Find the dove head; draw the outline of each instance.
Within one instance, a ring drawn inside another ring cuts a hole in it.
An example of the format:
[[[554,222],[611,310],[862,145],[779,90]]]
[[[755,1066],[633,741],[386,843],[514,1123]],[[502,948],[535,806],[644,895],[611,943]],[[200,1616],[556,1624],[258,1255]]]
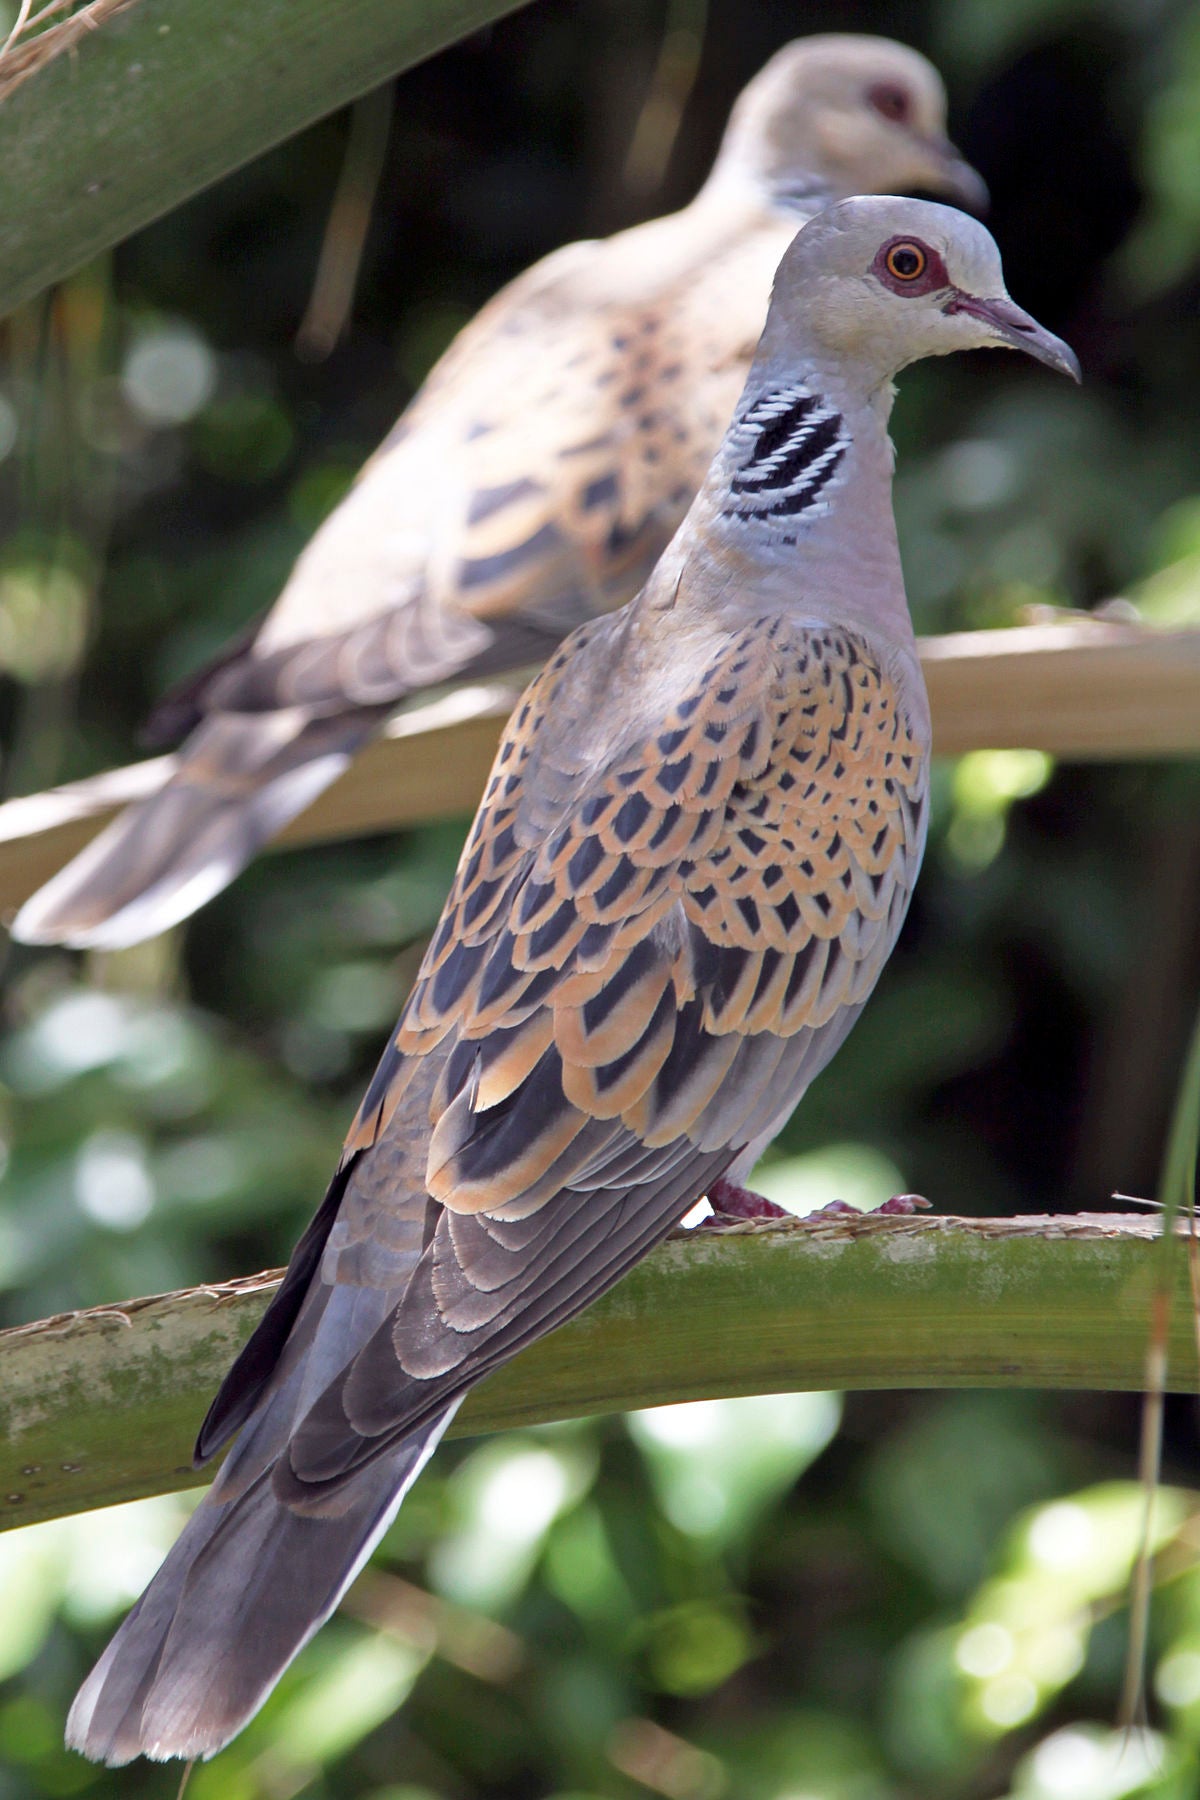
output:
[[[797,234],[779,266],[758,362],[795,362],[797,351],[841,373],[869,393],[880,388],[905,366],[923,358],[989,346],[1017,350],[1079,381],[1080,367],[1072,350],[1015,304],[1007,295],[999,251],[986,228],[960,211],[934,203],[878,196],[847,199],[818,215]]]
[[[918,52],[886,38],[832,33],[796,40],[779,51],[740,95],[731,116],[717,167],[740,165],[765,184],[776,202],[804,208],[856,194],[927,190],[982,212],[987,203],[986,185],[946,137],[946,94],[937,70]]]

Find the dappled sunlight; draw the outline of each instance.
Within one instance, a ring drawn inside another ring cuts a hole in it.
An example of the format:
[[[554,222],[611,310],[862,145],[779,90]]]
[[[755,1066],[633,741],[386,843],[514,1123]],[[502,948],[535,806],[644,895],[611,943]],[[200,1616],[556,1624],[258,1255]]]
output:
[[[741,1400],[711,1400],[650,1409],[629,1415],[629,1430],[646,1457],[666,1515],[684,1532],[725,1543],[751,1528],[763,1511],[785,1491],[828,1443],[836,1430],[840,1414],[838,1397],[826,1394],[781,1394]]]
[[[584,1444],[570,1439],[555,1445],[507,1437],[481,1447],[456,1471],[451,1490],[451,1504],[456,1522],[435,1547],[429,1564],[435,1588],[456,1601],[485,1608],[499,1606],[514,1598],[530,1577],[549,1527],[568,1504],[587,1490],[595,1468]]]
[[[1068,1726],[1043,1741],[1018,1767],[1016,1782],[1007,1800],[1133,1800],[1145,1796],[1177,1796],[1182,1800],[1191,1790],[1188,1785],[1196,1772],[1193,1764],[1179,1755],[1160,1734],[1149,1730],[1107,1731],[1091,1726]]]

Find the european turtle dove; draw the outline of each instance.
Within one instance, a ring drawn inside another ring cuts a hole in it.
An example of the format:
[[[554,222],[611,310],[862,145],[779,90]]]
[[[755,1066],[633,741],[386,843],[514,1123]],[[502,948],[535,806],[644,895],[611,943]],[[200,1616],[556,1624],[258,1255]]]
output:
[[[887,433],[894,373],[916,359],[989,344],[1013,347],[1077,377],[1073,354],[1007,298],[996,246],[982,225],[935,203],[870,197],[837,204],[801,231],[781,263],[761,344],[731,425],[688,515],[639,596],[621,611],[577,627],[529,688],[508,726],[439,926],[399,1024],[351,1128],[340,1165],[265,1317],[224,1383],[199,1433],[201,1461],[240,1433],[210,1492],[78,1695],[68,1742],[98,1760],[210,1756],[240,1729],[337,1601],[386,1527],[469,1387],[614,1284],[720,1178],[740,1179],[851,1029],[895,940],[915,883],[925,832],[930,727],[891,513],[892,448]]]

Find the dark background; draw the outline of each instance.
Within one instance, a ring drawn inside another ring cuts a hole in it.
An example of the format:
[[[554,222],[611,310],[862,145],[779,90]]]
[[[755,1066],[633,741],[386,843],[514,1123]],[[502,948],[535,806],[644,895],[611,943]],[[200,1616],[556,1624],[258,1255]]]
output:
[[[959,357],[906,372],[895,414],[897,509],[914,614],[923,631],[995,625],[1113,602],[1167,624],[1200,617],[1200,12],[1187,5],[920,0],[903,6],[541,0],[395,82],[389,140],[348,331],[324,361],[297,355],[296,343],[352,126],[335,116],[182,208],[4,325],[0,402],[0,778],[10,796],[129,759],[154,698],[274,598],[290,562],[456,330],[501,283],[550,249],[684,204],[704,177],[734,95],[782,41],[823,29],[886,32],[933,55],[950,86],[952,135],[988,181],[1011,293],[1082,355],[1081,392],[1012,357]],[[1160,1742],[1110,1740],[1123,1636],[1122,1586],[1137,1533],[1133,1399],[1003,1394],[851,1396],[835,1438],[833,1402],[780,1399],[627,1428],[615,1420],[444,1450],[388,1541],[379,1578],[398,1631],[384,1637],[339,1620],[305,1656],[258,1724],[190,1790],[209,1796],[369,1795],[379,1800],[591,1800],[657,1792],[683,1800],[1102,1800],[1193,1793],[1200,1714],[1200,1585],[1186,1524],[1195,1498],[1163,1499],[1173,1558],[1154,1626]],[[418,832],[266,858],[181,933],[107,959],[9,950],[2,977],[0,1279],[5,1323],[281,1262],[314,1203],[450,878],[463,821]],[[909,926],[862,1024],[784,1136],[771,1178],[801,1205],[915,1189],[951,1213],[1099,1210],[1114,1190],[1152,1194],[1200,983],[1200,785],[1195,764],[1056,766],[1036,755],[981,753],[938,768],[931,848]],[[171,1500],[0,1538],[0,1742],[0,1796],[175,1792],[172,1771],[101,1775],[55,1748],[69,1692],[180,1515]],[[629,179],[629,148],[651,91],[684,101],[678,136],[652,141],[641,182]],[[1183,1402],[1169,1414],[1169,1480],[1196,1480],[1196,1419]],[[513,1498],[538,1530],[510,1546],[497,1525]],[[359,144],[381,125],[379,101],[356,115]]]

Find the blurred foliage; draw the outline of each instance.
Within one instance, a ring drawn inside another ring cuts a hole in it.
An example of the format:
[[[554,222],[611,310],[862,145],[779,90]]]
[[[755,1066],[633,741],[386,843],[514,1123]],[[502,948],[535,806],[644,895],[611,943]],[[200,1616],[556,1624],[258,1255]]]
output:
[[[787,36],[828,28],[888,31],[931,51],[948,74],[955,137],[988,178],[1012,293],[1081,350],[1088,384],[1077,394],[1012,358],[953,358],[906,373],[896,414],[898,512],[913,608],[923,630],[984,626],[1110,604],[1165,624],[1200,620],[1200,9],[1184,0],[827,0],[539,0],[400,81],[349,328],[325,362],[294,351],[347,144],[347,120],[328,120],[155,226],[0,329],[0,779],[11,795],[128,759],[156,695],[270,603],[295,555],[453,334],[501,282],[554,245],[681,204],[700,181],[735,92]],[[1101,1396],[859,1394],[713,1403],[445,1447],[423,1478],[371,1568],[241,1741],[191,1780],[195,1800],[634,1800],[1185,1800],[1200,1784],[1200,1491],[1193,1407],[1172,1402],[1154,1546],[1149,1728],[1114,1733],[1130,1570],[1139,1545],[1135,1401]],[[87,959],[8,950],[0,1048],[0,1309],[7,1322],[281,1262],[309,1212],[442,900],[463,828],[453,822],[417,833],[267,858],[180,934],[132,953]],[[796,1209],[917,1189],[948,1211],[1053,1211],[1153,1189],[1200,980],[1200,776],[1194,766],[1068,768],[1039,755],[982,753],[937,769],[932,842],[913,917],[874,1003],[767,1163],[761,1185]],[[188,1502],[176,1497],[0,1537],[0,1800],[90,1793],[175,1794],[175,1770],[95,1771],[59,1748],[69,1693],[176,1530]]]

